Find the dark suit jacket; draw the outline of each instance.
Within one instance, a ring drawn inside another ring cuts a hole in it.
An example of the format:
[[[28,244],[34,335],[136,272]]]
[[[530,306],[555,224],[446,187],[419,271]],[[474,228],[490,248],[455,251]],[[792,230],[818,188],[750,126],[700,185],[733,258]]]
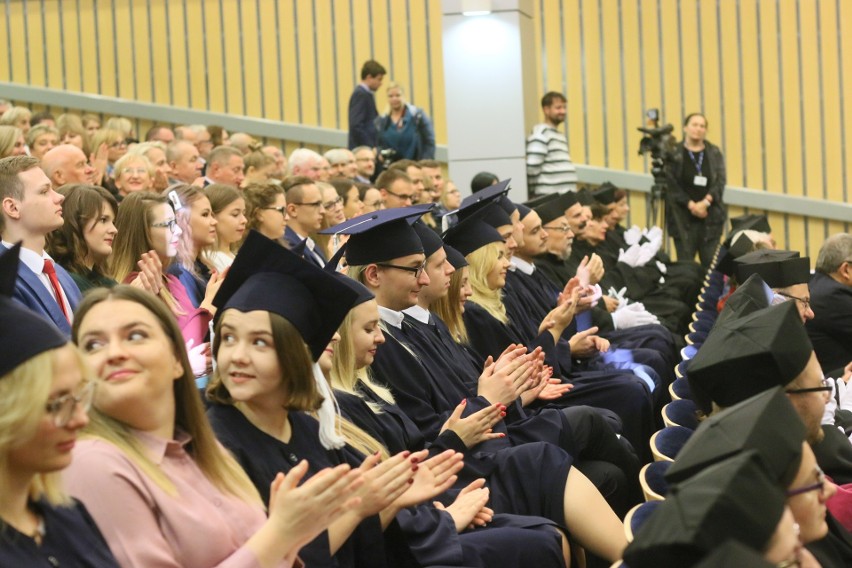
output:
[[[29,309],[40,314],[50,320],[64,333],[70,337],[71,331],[71,325],[63,314],[57,302],[48,291],[38,276],[28,267],[24,263],[20,263],[13,299],[17,301]],[[57,277],[73,311],[75,310],[81,299],[81,292],[67,271],[56,263],[55,268]]]
[[[376,147],[377,142],[377,134],[374,122],[378,115],[374,94],[359,84],[353,92],[350,98],[348,111],[349,129],[348,146],[350,150],[360,146]]]
[[[823,371],[828,372],[846,366],[852,359],[852,287],[845,286],[824,273],[816,272],[809,282],[810,301],[815,317],[806,323],[806,328]]]
[[[328,261],[319,246],[315,247],[314,254],[303,244],[305,240],[300,237],[295,231],[288,226],[285,230],[284,239],[289,246],[290,250],[298,254],[307,261],[319,265],[322,269]],[[322,261],[316,259],[317,255]]]

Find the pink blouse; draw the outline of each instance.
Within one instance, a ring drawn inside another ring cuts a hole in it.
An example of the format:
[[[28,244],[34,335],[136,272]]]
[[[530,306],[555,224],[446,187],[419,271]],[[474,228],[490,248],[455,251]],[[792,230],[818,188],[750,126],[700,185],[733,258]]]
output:
[[[207,309],[194,307],[184,286],[176,276],[169,274],[165,274],[167,287],[179,308],[184,313],[175,315],[185,341],[194,340],[194,345],[197,346],[204,342],[208,332],[208,326],[213,316]],[[136,278],[139,272],[132,272],[124,279],[123,283],[128,284]]]
[[[206,477],[184,448],[191,438],[185,433],[178,433],[177,440],[164,440],[142,432],[136,432],[139,439],[149,451],[149,456],[173,483],[177,492],[176,496],[169,495],[151,479],[119,448],[101,439],[85,439],[77,443],[72,464],[63,474],[69,493],[83,502],[97,523],[120,565],[127,567],[162,568],[192,567],[197,568],[255,568],[260,566],[256,555],[243,545],[267,520],[262,508],[220,491]],[[282,562],[281,567],[291,567],[290,562]]]

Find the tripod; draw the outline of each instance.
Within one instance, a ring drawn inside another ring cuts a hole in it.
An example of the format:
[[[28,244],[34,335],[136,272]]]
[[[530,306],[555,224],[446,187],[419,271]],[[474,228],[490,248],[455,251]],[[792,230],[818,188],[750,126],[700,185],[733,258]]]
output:
[[[668,190],[669,184],[669,178],[664,166],[664,162],[661,157],[652,155],[651,172],[654,180],[648,198],[647,206],[650,213],[650,226],[659,225],[663,232],[663,241],[667,254],[669,250],[668,233],[666,219],[666,210],[673,211],[675,206],[671,194]],[[685,234],[685,227],[683,227],[683,220],[675,213],[672,217],[678,234],[681,235]]]

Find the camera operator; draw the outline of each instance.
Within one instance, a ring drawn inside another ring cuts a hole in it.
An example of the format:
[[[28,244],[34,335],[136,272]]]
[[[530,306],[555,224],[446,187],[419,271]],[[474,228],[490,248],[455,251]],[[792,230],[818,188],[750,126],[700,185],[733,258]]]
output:
[[[723,205],[723,194],[726,182],[726,173],[723,155],[719,148],[706,140],[707,121],[703,114],[691,113],[684,120],[684,139],[678,146],[667,166],[669,177],[669,198],[666,202],[666,222],[669,233],[674,239],[678,261],[693,260],[697,251],[702,265],[708,268],[723,231],[726,218],[726,210]]]

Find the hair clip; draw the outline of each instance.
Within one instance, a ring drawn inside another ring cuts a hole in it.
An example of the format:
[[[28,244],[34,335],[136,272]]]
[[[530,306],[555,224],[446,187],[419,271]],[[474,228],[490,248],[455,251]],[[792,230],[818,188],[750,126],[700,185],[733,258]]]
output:
[[[183,208],[182,202],[181,204],[180,198],[176,190],[172,190],[167,193],[168,198],[171,202],[173,207],[176,212]]]

